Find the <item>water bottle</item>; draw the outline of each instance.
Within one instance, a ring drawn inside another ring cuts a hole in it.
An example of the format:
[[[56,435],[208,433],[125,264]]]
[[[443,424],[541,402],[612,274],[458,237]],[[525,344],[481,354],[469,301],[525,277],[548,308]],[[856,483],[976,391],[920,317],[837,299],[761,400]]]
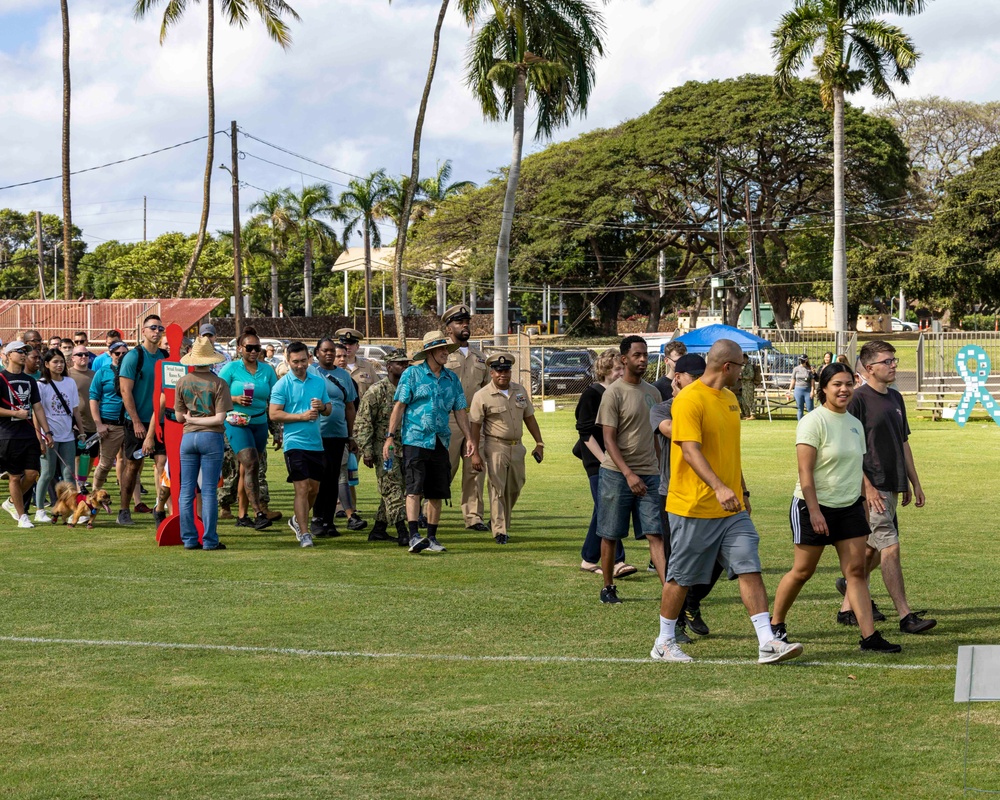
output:
[[[356,486],[359,484],[358,465],[358,461],[356,455],[353,453],[349,453],[347,462],[348,478],[348,484],[351,486]]]
[[[383,470],[386,472],[390,472],[393,468],[394,463],[394,459],[390,449],[390,454],[388,458],[384,460],[383,465]]]

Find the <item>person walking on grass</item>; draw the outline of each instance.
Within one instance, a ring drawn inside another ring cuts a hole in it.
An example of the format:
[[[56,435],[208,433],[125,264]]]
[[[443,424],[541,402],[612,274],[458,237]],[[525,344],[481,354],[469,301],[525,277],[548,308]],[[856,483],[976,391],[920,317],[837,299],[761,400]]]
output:
[[[910,434],[903,397],[892,385],[895,381],[898,362],[894,347],[886,341],[867,341],[858,355],[867,382],[856,390],[847,410],[863,424],[867,449],[864,459],[864,494],[868,507],[869,536],[867,542],[866,581],[870,581],[870,573],[880,564],[884,583],[898,614],[900,632],[914,634],[926,632],[936,626],[936,620],[923,618],[924,611],[913,612],[907,600],[901,564],[897,505],[907,506],[912,501],[918,509],[926,504],[908,439]],[[838,582],[837,589],[846,596],[836,621],[846,625],[858,625],[857,608],[852,605],[843,585]]]
[[[117,521],[119,525],[132,525],[130,504],[142,467],[145,455],[153,455],[155,465],[154,486],[159,487],[166,458],[165,445],[160,441],[147,439],[147,426],[153,415],[153,399],[155,375],[159,362],[169,355],[158,347],[165,329],[159,316],[154,314],[146,317],[143,322],[140,345],[127,352],[121,361],[119,371],[119,387],[125,411],[123,445],[126,457],[120,490],[120,508]],[[144,507],[147,513],[152,510]]]
[[[51,522],[50,518],[43,507],[50,487],[54,487],[59,480],[65,480],[77,485],[74,464],[77,447],[77,440],[83,428],[79,407],[79,399],[77,387],[74,381],[66,377],[66,360],[61,350],[51,349],[43,355],[42,378],[38,385],[40,400],[48,421],[51,438],[42,459],[36,499],[37,510],[33,521],[39,523]]]
[[[497,353],[487,358],[492,381],[474,394],[470,410],[472,441],[476,449],[472,459],[473,468],[479,471],[485,470],[489,475],[492,531],[495,542],[500,545],[507,544],[511,514],[525,482],[525,459],[527,451],[521,441],[524,426],[530,432],[536,444],[531,455],[541,464],[544,454],[544,445],[532,404],[524,387],[510,380],[515,357],[509,353]],[[478,450],[481,434],[484,441],[483,451]]]
[[[664,547],[657,500],[660,477],[654,438],[650,422],[650,411],[660,400],[660,392],[642,380],[648,364],[647,344],[643,338],[635,335],[622,339],[619,350],[624,369],[623,377],[606,389],[602,397],[596,420],[602,427],[606,454],[601,464],[598,483],[599,503],[597,533],[601,540],[601,565],[604,584],[599,597],[602,603],[613,604],[621,603],[614,580],[615,551],[619,542],[627,537],[633,512],[637,512],[641,529],[635,534],[648,540],[651,561],[659,574],[664,572]]]
[[[121,339],[112,343],[108,363],[97,369],[89,391],[89,403],[97,431],[100,436],[99,462],[94,471],[93,490],[97,491],[103,487],[113,465],[116,471],[119,487],[123,482],[122,475],[126,456],[123,445],[124,439],[124,409],[121,397],[115,390],[121,360],[129,348]],[[135,504],[142,502],[139,488],[137,484],[132,494]]]
[[[665,344],[663,352],[663,362],[665,369],[664,375],[652,384],[660,393],[662,402],[665,402],[671,398],[674,392],[673,387],[673,379],[677,361],[687,353],[687,348],[684,343],[676,340]]]
[[[209,551],[226,549],[226,545],[219,541],[217,529],[218,508],[217,495],[224,448],[224,421],[233,404],[229,385],[211,372],[212,366],[223,362],[223,356],[216,351],[208,337],[199,336],[188,354],[181,357],[181,363],[196,368],[178,379],[175,389],[174,417],[184,427],[180,446],[180,492],[179,496],[181,536],[185,549],[199,549],[194,513],[195,492],[199,485],[202,493],[201,514],[204,530],[200,548]]]
[[[740,443],[740,408],[732,388],[736,386],[743,364],[741,347],[732,340],[720,339],[709,349],[704,376],[679,392],[672,406],[672,442],[670,482],[667,506],[671,536],[671,555],[662,592],[659,623],[660,630],[650,654],[655,661],[688,662],[692,660],[676,642],[676,627],[689,587],[710,582],[715,562],[720,558],[731,579],[738,579],[741,596],[758,638],[758,663],[775,663],[797,657],[802,653],[802,645],[776,639],[771,629],[766,590],[761,575],[758,534],[750,518],[750,495],[742,475]]]
[[[310,530],[310,512],[316,500],[325,467],[324,451],[319,418],[330,415],[332,407],[327,388],[328,381],[309,371],[310,356],[307,346],[301,342],[292,342],[285,351],[290,371],[276,383],[271,393],[269,412],[271,420],[283,424],[283,448],[288,476],[287,481],[294,485],[294,513],[287,522],[303,548],[314,546]]]
[[[36,380],[24,374],[24,366],[27,353],[32,350],[32,346],[21,341],[12,341],[2,349],[7,363],[0,373],[0,469],[8,474],[10,495],[2,504],[3,509],[11,515],[21,528],[35,527],[26,512],[24,500],[40,475],[42,448],[49,446],[49,424],[42,405]]]
[[[801,420],[805,413],[812,411],[814,407],[812,392],[814,377],[813,371],[809,364],[808,356],[803,354],[798,359],[798,365],[792,370],[790,384],[786,393],[786,399],[795,399],[797,419]]]
[[[887,641],[874,629],[872,604],[866,579],[865,541],[869,533],[862,497],[863,463],[866,447],[863,425],[847,411],[854,393],[854,372],[844,364],[830,363],[820,372],[818,396],[821,406],[798,422],[796,430],[798,477],[790,508],[790,518],[794,547],[794,566],[779,582],[775,597],[771,625],[776,638],[787,642],[786,617],[799,592],[813,574],[827,544],[835,546],[846,583],[846,592],[856,611],[861,633],[860,650],[896,654],[902,648]]]
[[[465,457],[471,458],[474,453],[464,391],[457,375],[445,367],[449,353],[458,349],[459,344],[450,342],[442,331],[432,331],[424,335],[421,348],[412,357],[414,364],[401,375],[394,397],[394,405],[382,451],[382,461],[401,456],[398,447],[401,442],[406,488],[406,510],[410,541],[409,552],[415,554],[427,549],[433,552],[445,552],[436,535],[440,519],[442,499],[450,499],[451,482],[449,450],[451,432],[449,420],[453,413],[466,443]],[[422,498],[427,500],[427,537],[420,538],[418,523]]]
[[[89,393],[95,374],[89,366],[91,362],[91,354],[84,345],[76,344],[72,353],[68,376],[77,384],[80,415],[83,426],[82,432],[88,441],[96,432],[96,424],[89,402]],[[99,457],[99,442],[96,438],[86,452],[76,456],[76,475],[77,483],[82,485],[86,482],[92,466]],[[74,336],[74,342],[78,341],[82,334],[78,332]]]
[[[589,526],[581,550],[580,570],[603,576],[601,561],[601,537],[596,533],[600,507],[599,492],[599,471],[606,454],[602,428],[596,420],[604,392],[625,373],[618,348],[609,348],[599,355],[594,366],[596,381],[584,389],[575,409],[576,428],[580,437],[573,451],[582,461],[588,480],[594,506]],[[623,544],[620,539],[616,544],[614,578],[622,578],[636,573],[638,568],[626,562]],[[637,515],[633,515],[633,529],[641,536],[641,527]]]
[[[671,409],[675,395],[702,376],[707,368],[703,356],[687,353],[676,361],[673,382],[673,395],[669,401],[655,405],[650,412],[650,423],[656,432],[660,468],[659,511],[664,534],[665,564],[670,562],[670,528],[666,505],[666,499],[669,492],[672,421]],[[699,636],[706,636],[711,632],[701,616],[700,605],[713,588],[722,572],[722,565],[717,560],[713,567],[711,581],[690,587],[676,627],[676,640],[680,645],[693,642],[685,631],[686,627]],[[665,582],[665,574],[659,574],[661,585]]]
[[[263,530],[272,525],[261,492],[266,488],[266,479],[263,475],[266,465],[266,452],[269,430],[267,411],[272,390],[278,380],[273,368],[261,359],[261,344],[254,328],[245,327],[237,342],[239,357],[220,368],[219,377],[229,386],[233,407],[241,413],[234,421],[246,421],[246,425],[235,425],[226,420],[225,427],[226,439],[238,465],[236,470],[237,482],[242,481],[242,492],[238,485],[236,493],[239,511],[236,526]],[[248,513],[249,507],[255,512],[252,520]]]

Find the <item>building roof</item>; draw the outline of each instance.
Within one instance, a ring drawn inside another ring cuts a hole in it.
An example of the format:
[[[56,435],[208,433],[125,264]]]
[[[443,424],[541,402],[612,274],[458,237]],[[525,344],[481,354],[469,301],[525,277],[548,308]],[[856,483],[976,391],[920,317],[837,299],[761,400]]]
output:
[[[464,266],[468,250],[463,248],[453,252],[439,263],[427,263],[418,268],[405,270],[408,274],[423,273],[434,275],[440,272],[447,272]],[[364,271],[364,248],[360,246],[345,249],[334,263],[331,271],[335,273]],[[371,248],[371,266],[373,272],[391,272],[394,266],[395,256],[395,248],[391,247]]]

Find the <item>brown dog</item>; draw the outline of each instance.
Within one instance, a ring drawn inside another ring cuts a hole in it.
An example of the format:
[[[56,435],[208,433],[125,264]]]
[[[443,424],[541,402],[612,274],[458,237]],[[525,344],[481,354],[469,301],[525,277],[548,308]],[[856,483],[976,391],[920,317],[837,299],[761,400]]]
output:
[[[83,516],[87,518],[87,529],[93,528],[93,520],[100,506],[106,513],[110,513],[110,496],[108,492],[102,489],[88,494],[80,493],[72,482],[62,481],[56,485],[57,502],[52,510],[52,523],[56,524],[60,516],[64,519],[64,525],[75,526]]]

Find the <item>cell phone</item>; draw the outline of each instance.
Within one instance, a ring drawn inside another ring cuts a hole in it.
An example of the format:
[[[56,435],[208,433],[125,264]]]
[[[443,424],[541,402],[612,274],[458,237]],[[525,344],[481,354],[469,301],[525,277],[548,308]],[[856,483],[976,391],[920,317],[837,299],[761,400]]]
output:
[[[537,463],[541,463],[542,459],[542,456],[537,452],[533,451],[532,456]]]

